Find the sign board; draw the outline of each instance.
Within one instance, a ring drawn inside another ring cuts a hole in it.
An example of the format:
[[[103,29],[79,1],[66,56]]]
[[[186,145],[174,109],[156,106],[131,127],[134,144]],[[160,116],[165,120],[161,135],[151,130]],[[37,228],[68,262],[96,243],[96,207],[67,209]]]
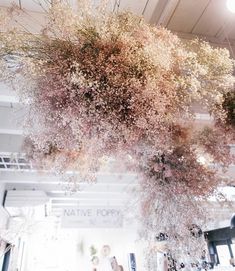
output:
[[[63,211],[61,224],[62,228],[118,228],[122,227],[123,223],[123,216],[122,211],[120,207],[106,207],[108,206],[103,207],[97,206],[99,207],[74,207],[64,208]]]

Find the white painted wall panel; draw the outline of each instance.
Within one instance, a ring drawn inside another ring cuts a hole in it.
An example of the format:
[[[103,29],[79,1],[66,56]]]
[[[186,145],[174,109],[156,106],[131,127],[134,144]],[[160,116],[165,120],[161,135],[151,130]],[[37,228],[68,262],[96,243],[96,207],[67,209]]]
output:
[[[127,10],[131,11],[136,14],[141,15],[142,15],[143,12],[146,4],[147,2],[147,0],[122,0],[124,1],[120,1],[120,10]]]
[[[22,148],[22,146],[24,139],[22,135],[7,134],[7,133],[5,134],[0,134],[0,152],[21,152]]]
[[[205,11],[202,15],[199,21],[192,31],[195,34],[199,34],[209,36],[216,36],[217,34],[226,22],[227,20],[228,15],[230,14],[226,7],[225,1],[217,0],[211,0],[210,3]],[[191,13],[195,12],[192,8]]]
[[[167,26],[167,28],[168,28],[175,31],[186,32],[191,32],[195,24],[196,24],[200,17],[203,12],[207,6],[210,0],[181,0],[178,5],[170,21]]]
[[[21,106],[16,107],[4,106],[0,106],[0,130],[5,129],[12,129],[14,130],[23,129],[24,118],[26,113],[24,108],[20,107]]]
[[[146,21],[150,23],[154,23],[153,24],[157,21],[155,19],[154,21],[155,14],[157,10],[156,10],[159,5],[159,2],[160,4],[161,0],[149,0],[146,5],[143,11],[143,15]]]

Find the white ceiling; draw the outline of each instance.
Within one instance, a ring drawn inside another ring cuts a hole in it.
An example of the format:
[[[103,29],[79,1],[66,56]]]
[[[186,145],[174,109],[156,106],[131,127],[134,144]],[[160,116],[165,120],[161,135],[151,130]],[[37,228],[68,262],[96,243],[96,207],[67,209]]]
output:
[[[235,41],[235,29],[229,29],[230,24],[234,23],[235,19],[235,14],[233,14],[227,9],[225,0],[179,0],[181,1],[176,1],[176,5],[172,14],[169,18],[166,23],[166,27],[174,31],[212,37],[224,40],[223,34],[227,34],[231,40]]]
[[[214,43],[228,46],[228,42],[231,43],[231,46],[235,45],[235,29],[233,26],[235,22],[235,14],[229,11],[226,6],[226,0],[137,0],[110,0],[110,9],[129,10],[145,18],[148,23],[162,25],[175,32],[183,38],[190,38],[198,35]],[[46,0],[0,0],[0,6],[4,7],[9,6],[14,2],[27,11],[30,16],[31,17],[22,19],[25,25],[33,31],[37,31],[41,28],[38,23],[43,20],[43,8],[46,8]],[[76,6],[76,0],[69,0],[73,6]],[[95,2],[99,2],[101,0],[94,0]],[[32,26],[32,18],[34,22]]]

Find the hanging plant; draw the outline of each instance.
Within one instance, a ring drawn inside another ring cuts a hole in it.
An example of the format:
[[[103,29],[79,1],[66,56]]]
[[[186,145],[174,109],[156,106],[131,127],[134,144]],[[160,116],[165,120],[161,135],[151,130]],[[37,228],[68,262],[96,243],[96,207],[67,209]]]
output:
[[[142,18],[126,12],[113,13],[102,7],[95,8],[86,1],[78,1],[79,8],[75,10],[63,1],[54,1],[46,13],[41,32],[35,35],[20,25],[11,27],[12,21],[16,21],[18,15],[23,12],[27,17],[27,12],[14,7],[9,10],[8,22],[4,21],[7,31],[0,34],[0,53],[2,57],[0,63],[1,79],[12,85],[21,98],[30,107],[26,126],[27,138],[26,142],[27,152],[37,167],[49,168],[61,173],[71,170],[75,170],[92,179],[99,169],[104,157],[122,158],[140,179],[143,226],[146,238],[161,232],[165,232],[172,255],[191,255],[194,248],[199,250],[198,238],[192,238],[190,227],[194,224],[201,228],[205,213],[200,205],[201,201],[214,194],[218,186],[226,183],[211,164],[217,164],[226,167],[232,162],[228,145],[235,132],[226,128],[234,121],[234,96],[229,95],[233,89],[234,79],[233,74],[234,62],[226,49],[212,48],[208,43],[197,40],[185,44],[167,29],[149,25]],[[201,104],[217,120],[208,127],[197,125],[193,107],[195,103]]]

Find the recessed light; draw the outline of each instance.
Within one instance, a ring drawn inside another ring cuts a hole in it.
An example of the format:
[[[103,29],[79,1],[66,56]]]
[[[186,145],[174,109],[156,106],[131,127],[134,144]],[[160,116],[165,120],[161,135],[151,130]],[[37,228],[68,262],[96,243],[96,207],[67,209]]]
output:
[[[235,0],[227,0],[227,7],[230,12],[235,13]]]

